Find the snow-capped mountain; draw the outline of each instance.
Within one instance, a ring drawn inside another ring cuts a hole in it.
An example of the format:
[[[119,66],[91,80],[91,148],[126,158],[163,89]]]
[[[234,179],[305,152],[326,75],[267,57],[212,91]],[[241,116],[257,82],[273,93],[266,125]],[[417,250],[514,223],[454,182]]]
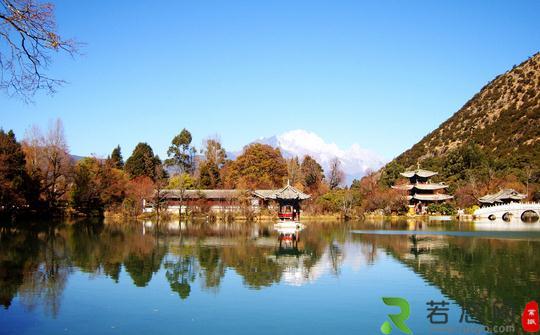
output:
[[[355,143],[348,148],[341,148],[334,143],[327,142],[315,133],[300,129],[290,131],[270,137],[259,139],[253,142],[267,144],[280,149],[285,158],[297,156],[301,159],[305,155],[309,155],[316,159],[326,172],[328,170],[330,161],[336,157],[341,161],[343,169],[346,175],[346,183],[349,184],[355,178],[359,178],[365,175],[369,171],[373,171],[377,170],[384,165],[384,159],[372,151],[363,148],[359,145]]]

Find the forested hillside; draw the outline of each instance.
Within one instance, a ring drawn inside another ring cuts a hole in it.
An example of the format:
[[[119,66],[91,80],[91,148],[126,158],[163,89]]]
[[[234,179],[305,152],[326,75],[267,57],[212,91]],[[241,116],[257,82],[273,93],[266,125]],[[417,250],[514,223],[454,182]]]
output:
[[[414,167],[419,163],[422,167],[436,170],[440,172],[439,178],[449,181],[454,189],[465,183],[491,182],[495,179],[534,185],[540,184],[540,52],[519,65],[497,77],[485,86],[457,112],[419,142],[390,162],[383,170],[382,179],[383,183],[390,184],[397,178],[399,169]],[[498,182],[487,188],[496,188]]]

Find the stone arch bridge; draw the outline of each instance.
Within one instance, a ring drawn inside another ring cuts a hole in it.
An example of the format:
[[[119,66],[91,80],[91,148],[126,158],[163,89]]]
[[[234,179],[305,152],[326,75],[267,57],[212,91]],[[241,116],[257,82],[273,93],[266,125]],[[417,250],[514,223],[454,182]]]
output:
[[[483,207],[475,211],[474,214],[477,218],[493,220],[501,219],[505,221],[509,221],[513,219],[520,219],[523,221],[537,221],[540,216],[540,203],[511,203],[507,204],[503,204]]]

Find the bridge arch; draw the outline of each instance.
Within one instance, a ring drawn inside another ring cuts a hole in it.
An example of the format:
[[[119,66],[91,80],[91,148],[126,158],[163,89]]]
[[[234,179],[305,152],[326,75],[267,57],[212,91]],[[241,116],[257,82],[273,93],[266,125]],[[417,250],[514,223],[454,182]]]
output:
[[[536,222],[540,219],[540,215],[536,212],[532,210],[525,210],[521,215],[521,220],[525,222],[529,222],[532,223]]]
[[[513,213],[509,212],[505,212],[502,216],[503,221],[508,222],[512,221]]]

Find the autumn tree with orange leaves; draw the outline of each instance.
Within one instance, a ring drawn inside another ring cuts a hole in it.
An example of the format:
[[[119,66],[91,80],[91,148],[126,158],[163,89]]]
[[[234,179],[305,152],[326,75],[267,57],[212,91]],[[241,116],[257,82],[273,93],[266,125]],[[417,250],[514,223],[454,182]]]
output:
[[[279,149],[275,149],[268,145],[257,143],[249,145],[245,148],[243,153],[225,167],[224,175],[225,184],[230,187],[251,189],[262,188],[275,188],[282,187],[287,176],[287,164]]]

